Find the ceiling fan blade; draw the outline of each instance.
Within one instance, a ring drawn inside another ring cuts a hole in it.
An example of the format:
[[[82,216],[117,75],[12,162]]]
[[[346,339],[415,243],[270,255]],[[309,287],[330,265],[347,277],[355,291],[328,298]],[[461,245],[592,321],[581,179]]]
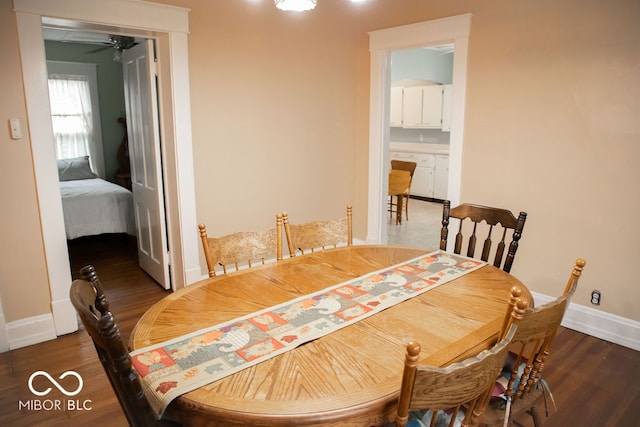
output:
[[[86,54],[96,53],[110,48],[112,46],[105,46],[103,47],[86,52]]]

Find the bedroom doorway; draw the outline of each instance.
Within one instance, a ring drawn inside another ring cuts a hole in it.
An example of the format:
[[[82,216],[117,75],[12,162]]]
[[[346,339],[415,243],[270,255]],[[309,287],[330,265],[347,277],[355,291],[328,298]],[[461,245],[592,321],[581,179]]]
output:
[[[202,279],[199,258],[199,243],[197,233],[188,230],[197,230],[191,132],[188,44],[188,9],[147,2],[123,2],[111,0],[70,0],[63,2],[51,2],[47,0],[14,0],[21,63],[22,67],[30,140],[34,165],[36,192],[40,213],[44,253],[50,291],[51,309],[46,326],[59,336],[78,329],[77,317],[69,298],[69,290],[72,280],[66,244],[63,215],[54,156],[51,147],[53,143],[51,123],[46,90],[46,65],[42,29],[43,24],[70,29],[111,33],[125,31],[137,37],[153,38],[157,41],[159,57],[163,59],[158,65],[159,74],[165,76],[158,89],[160,93],[163,144],[170,155],[165,160],[163,172],[166,178],[165,205],[168,221],[167,238],[172,249],[169,255],[171,283],[172,289],[176,290]]]
[[[118,176],[121,167],[120,150],[126,150],[126,170],[132,172],[126,186],[132,193],[133,205],[125,211],[131,215],[131,222],[120,218],[125,213],[116,207],[125,204],[120,193],[110,193],[103,198],[92,192],[92,201],[109,204],[102,209],[92,202],[93,210],[100,209],[97,217],[109,222],[96,222],[96,228],[80,228],[69,222],[77,216],[65,211],[67,238],[121,231],[137,236],[133,239],[121,239],[138,248],[137,259],[138,265],[164,289],[170,289],[164,199],[158,109],[157,85],[155,73],[155,49],[154,40],[82,31],[74,31],[44,27],[52,114],[59,110],[65,113],[63,127],[57,126],[56,142],[66,148],[74,143],[80,146],[69,152],[57,150],[63,158],[89,154],[92,169],[101,179],[123,185]],[[87,69],[93,70],[93,89],[89,95],[92,104],[88,116],[84,111],[85,98],[78,99],[78,83],[84,83],[84,73]],[[68,78],[73,85],[52,85],[52,75],[55,79]],[[73,106],[86,114],[69,124],[68,120],[75,119]],[[53,100],[61,98],[64,108],[53,109]],[[84,126],[86,115],[95,122],[93,128]],[[99,245],[100,239],[85,239],[85,246],[90,242]],[[73,62],[52,61],[51,58],[73,59]],[[122,124],[126,126],[124,135],[127,143],[121,138]],[[64,209],[69,209],[70,201],[63,200]],[[123,123],[118,123],[124,112],[127,116]],[[130,43],[115,43],[126,38]],[[83,216],[78,216],[77,221],[84,223]],[[109,243],[109,236],[104,235],[104,241]],[[105,159],[110,168],[105,171]],[[123,224],[115,228],[114,223]],[[64,186],[63,193],[69,192]],[[96,139],[100,144],[92,144]]]

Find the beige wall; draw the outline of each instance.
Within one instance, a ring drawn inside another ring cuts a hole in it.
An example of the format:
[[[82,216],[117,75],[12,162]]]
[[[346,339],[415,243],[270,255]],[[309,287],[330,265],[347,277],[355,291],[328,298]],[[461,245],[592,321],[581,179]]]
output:
[[[266,228],[274,225],[276,212],[287,210],[292,221],[307,220],[316,215],[334,217],[344,215],[346,203],[355,203],[355,164],[358,58],[355,54],[358,38],[355,13],[343,13],[328,4],[313,14],[294,15],[282,13],[273,6],[248,2],[191,2],[180,3],[191,8],[189,37],[192,111],[198,221],[207,223],[209,232],[215,235],[249,228]],[[331,21],[331,31],[325,26]]]
[[[11,11],[13,3],[9,0],[0,0],[0,106],[0,168],[2,176],[0,180],[0,240],[2,247],[0,251],[0,298],[2,302],[2,310],[7,322],[39,315],[50,311],[50,295],[40,227],[40,219],[35,190],[35,182],[30,142],[29,138],[18,47],[15,15]],[[22,124],[23,138],[19,140],[11,140],[9,132],[8,118],[18,118]]]
[[[520,252],[513,272],[535,291],[554,296],[561,290],[557,278],[563,278],[577,255],[588,261],[584,278],[573,301],[590,307],[590,292],[598,288],[603,294],[601,310],[640,321],[637,304],[640,300],[640,290],[630,268],[640,258],[640,250],[633,236],[640,236],[640,224],[635,220],[640,212],[639,169],[634,165],[640,157],[640,26],[640,4],[636,1],[618,1],[607,3],[589,2],[516,2],[503,12],[478,13],[474,16],[469,51],[468,108],[463,166],[463,198],[526,210],[529,215]]]
[[[293,221],[340,216],[348,202],[355,205],[356,237],[364,240],[366,227],[369,91],[368,31],[466,13],[473,13],[469,46],[467,101],[463,162],[462,199],[530,213],[513,273],[533,290],[550,296],[560,293],[575,257],[585,257],[589,263],[574,302],[587,305],[591,289],[603,291],[602,311],[640,321],[635,305],[640,299],[640,292],[629,267],[640,255],[635,239],[640,236],[638,182],[640,95],[640,4],[633,0],[606,2],[583,0],[513,2],[508,0],[443,2],[439,1],[376,0],[355,6],[346,0],[321,0],[315,11],[304,14],[287,14],[276,10],[269,1],[236,0],[228,1],[165,0],[161,2],[191,8],[189,46],[193,135],[198,222],[206,222],[212,235],[271,226],[276,211],[288,210]],[[10,141],[6,125],[0,133],[2,171],[0,227],[3,245],[0,261],[0,289],[5,318],[9,322],[47,312],[49,299],[28,135],[22,141]],[[10,0],[0,0],[1,119],[18,116],[26,123],[15,22]],[[619,221],[620,212],[631,220]]]

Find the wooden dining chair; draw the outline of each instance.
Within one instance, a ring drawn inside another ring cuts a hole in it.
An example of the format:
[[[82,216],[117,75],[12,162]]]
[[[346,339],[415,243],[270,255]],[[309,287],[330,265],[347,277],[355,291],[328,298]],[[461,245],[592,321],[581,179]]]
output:
[[[417,164],[416,162],[410,162],[398,160],[391,160],[391,170],[404,170],[409,172],[410,176],[410,184],[402,196],[389,195],[389,206],[388,210],[390,213],[390,219],[392,219],[394,213],[398,206],[397,200],[394,204],[393,197],[403,197],[403,206],[405,213],[405,219],[409,220],[408,219],[408,210],[410,194],[410,187],[412,180]]]
[[[404,209],[403,207],[404,197],[410,189],[411,185],[411,176],[409,171],[396,169],[389,170],[388,183],[388,197],[391,202],[395,196],[395,202],[396,208],[392,209],[390,220],[393,220],[393,214],[395,211],[396,217],[395,224],[398,225],[402,223],[402,216]]]
[[[576,261],[562,295],[555,300],[536,308],[528,307],[528,301],[522,302],[521,290],[517,288],[512,289],[511,305],[521,304],[527,307],[517,321],[518,328],[514,336],[509,357],[496,384],[494,395],[482,419],[482,423],[488,426],[502,426],[526,413],[531,416],[535,427],[541,427],[544,421],[538,410],[539,403],[544,397],[545,412],[548,417],[548,405],[555,405],[550,388],[542,376],[543,368],[548,366],[548,360],[552,344],[565,312],[570,299],[576,290],[579,279],[586,264],[584,260],[579,258]],[[503,332],[509,328],[514,319],[506,316],[503,326]]]
[[[284,227],[290,256],[293,257],[299,254],[311,253],[317,250],[323,250],[337,247],[343,244],[349,246],[353,246],[352,227],[352,205],[347,205],[347,214],[345,218],[334,220],[320,220],[312,221],[300,224],[290,224],[287,212],[282,213]]]
[[[145,396],[138,374],[132,367],[132,361],[127,347],[124,341],[115,318],[111,312],[100,281],[93,266],[87,265],[80,270],[82,279],[74,280],[70,289],[70,299],[94,345],[100,361],[118,400],[130,425],[136,427],[161,426],[179,426],[179,424],[169,419],[157,420]]]
[[[493,265],[506,271],[510,272],[520,241],[527,216],[526,212],[520,212],[518,219],[509,211],[504,209],[465,203],[451,209],[450,200],[445,200],[443,204],[443,212],[440,245],[440,250],[447,250],[449,218],[456,218],[460,220],[459,228],[455,238],[454,253],[461,254],[464,237],[464,233],[468,236],[466,256],[476,259],[476,244],[480,229],[489,228],[483,242],[480,260],[488,261],[493,248],[492,233],[495,227],[499,229],[499,243],[493,251]],[[506,245],[507,233],[512,230],[511,238],[508,249]],[[505,249],[507,250],[505,258]]]
[[[223,274],[227,274],[229,267],[237,270],[243,267],[252,267],[256,262],[263,264],[270,259],[283,260],[282,238],[283,218],[279,212],[276,216],[276,226],[268,230],[255,232],[251,231],[239,232],[218,237],[208,237],[205,224],[198,225],[209,276],[212,277],[216,275],[216,267],[221,267]]]
[[[496,378],[503,366],[512,339],[516,332],[517,325],[512,324],[508,333],[491,348],[475,356],[442,368],[419,364],[421,348],[420,344],[412,341],[407,344],[404,369],[396,414],[395,425],[399,427],[405,426],[409,420],[411,410],[412,419],[422,419],[425,425],[453,425],[472,426],[477,425],[487,403],[486,396],[493,387]]]

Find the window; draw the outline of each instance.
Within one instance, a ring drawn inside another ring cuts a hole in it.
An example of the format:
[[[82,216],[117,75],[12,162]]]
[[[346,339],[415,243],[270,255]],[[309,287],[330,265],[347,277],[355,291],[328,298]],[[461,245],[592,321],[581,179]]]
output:
[[[77,157],[90,154],[89,144],[93,131],[91,120],[92,113],[90,103],[91,99],[88,82],[84,76],[64,76],[58,75],[48,79],[54,136],[56,141],[56,158],[63,159]]]
[[[96,64],[47,61],[49,77],[48,81],[53,130],[54,131],[56,159],[63,159],[89,155],[92,169],[98,176],[105,178],[98,100]]]

